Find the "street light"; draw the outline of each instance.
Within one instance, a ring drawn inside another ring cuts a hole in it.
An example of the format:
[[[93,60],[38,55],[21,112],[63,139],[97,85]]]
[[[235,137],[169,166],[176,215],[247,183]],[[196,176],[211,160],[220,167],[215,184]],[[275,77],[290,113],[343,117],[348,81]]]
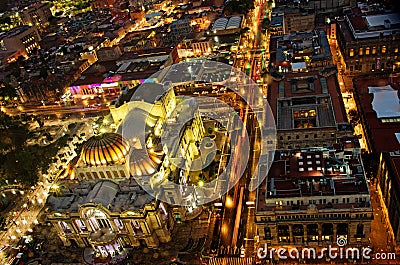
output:
[[[234,206],[234,203],[231,197],[229,196],[226,197],[225,206],[230,208]]]

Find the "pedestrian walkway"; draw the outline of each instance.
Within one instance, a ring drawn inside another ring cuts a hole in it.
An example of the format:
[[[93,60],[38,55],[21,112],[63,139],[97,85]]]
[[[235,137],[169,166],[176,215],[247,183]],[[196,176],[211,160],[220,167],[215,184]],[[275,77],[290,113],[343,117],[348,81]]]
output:
[[[253,263],[253,258],[251,257],[244,258],[234,257],[229,257],[225,258],[213,258],[209,260],[208,265],[252,265]]]
[[[390,237],[388,231],[389,231],[388,226],[389,226],[388,221],[384,212],[384,207],[382,207],[380,198],[375,186],[376,185],[370,185],[371,197],[371,202],[374,214],[374,218],[371,223],[371,244],[376,252],[389,251],[393,250]]]

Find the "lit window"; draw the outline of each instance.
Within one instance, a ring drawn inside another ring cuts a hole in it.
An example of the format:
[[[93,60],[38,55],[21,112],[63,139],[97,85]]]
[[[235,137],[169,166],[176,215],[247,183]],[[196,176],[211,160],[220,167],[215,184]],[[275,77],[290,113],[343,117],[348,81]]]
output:
[[[359,48],[359,55],[363,55],[363,48],[361,48],[363,47]]]
[[[354,56],[354,49],[350,49],[349,56],[352,57]]]
[[[365,54],[368,55],[370,54],[370,49],[368,46],[365,51]]]
[[[373,47],[372,50],[372,54],[376,54],[376,47]]]
[[[386,46],[382,46],[381,52],[384,54],[386,53]]]
[[[394,50],[394,53],[398,53],[399,49],[397,46]]]

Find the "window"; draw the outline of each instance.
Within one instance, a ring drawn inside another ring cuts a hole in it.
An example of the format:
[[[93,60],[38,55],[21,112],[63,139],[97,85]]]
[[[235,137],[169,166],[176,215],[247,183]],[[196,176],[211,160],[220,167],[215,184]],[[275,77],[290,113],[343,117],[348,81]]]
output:
[[[359,49],[359,55],[363,55],[363,48],[361,46]]]
[[[382,54],[385,54],[386,52],[386,46],[382,46],[381,50]]]
[[[135,221],[131,221],[131,226],[133,230],[134,234],[138,236],[143,234],[143,231],[141,227],[139,222]]]
[[[376,47],[373,47],[372,50],[372,54],[376,54]]]
[[[400,48],[396,47],[395,46],[394,53],[398,53],[399,49]]]
[[[84,221],[80,219],[79,219],[75,221],[79,230],[79,231],[84,232],[88,231],[88,230]]]
[[[349,54],[350,57],[353,57],[354,55],[354,49],[350,49]]]
[[[370,53],[370,49],[368,46],[365,50],[365,55],[369,55]]]

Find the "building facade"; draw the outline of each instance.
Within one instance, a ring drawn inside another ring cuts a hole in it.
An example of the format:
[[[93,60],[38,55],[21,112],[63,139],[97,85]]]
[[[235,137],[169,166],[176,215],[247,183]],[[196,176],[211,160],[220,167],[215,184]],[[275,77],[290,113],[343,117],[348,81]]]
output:
[[[390,224],[390,233],[395,244],[397,247],[400,243],[400,215],[398,210],[400,207],[400,190],[398,185],[400,178],[400,151],[393,151],[391,152],[383,152],[380,157],[380,162],[378,171],[377,176],[377,190],[379,190],[383,201],[384,209],[385,216]],[[400,134],[399,137],[398,135],[400,144]]]
[[[21,14],[21,18],[24,25],[32,26],[36,26],[39,29],[43,27],[48,23],[49,19],[52,15],[51,11],[50,10],[50,4],[48,3],[43,3],[34,6],[28,7],[23,10]]]
[[[270,171],[268,179],[258,191],[258,197],[256,209],[256,224],[260,242],[262,244],[300,247],[305,246],[322,246],[335,243],[340,239],[350,245],[369,244],[369,237],[371,228],[370,224],[373,216],[368,185],[364,173],[359,150],[355,141],[348,140],[337,145],[334,151],[326,149],[295,151],[282,151],[278,153]]]
[[[307,1],[289,0],[277,0],[276,3],[278,4],[282,4],[290,6],[300,7],[304,9],[314,10],[320,14],[339,14],[344,10],[354,7],[358,4],[356,0],[339,0],[341,1],[333,0],[311,0]]]
[[[0,51],[5,52],[13,52],[21,56],[27,56],[31,54],[35,50],[33,49],[39,48],[40,37],[38,32],[35,26],[30,27],[28,26],[21,26],[23,27],[18,27],[11,30],[7,32],[0,36]]]
[[[298,11],[300,12],[285,12],[284,17],[284,33],[287,34],[294,32],[305,32],[314,30],[315,26],[315,13],[313,12],[302,12]]]
[[[399,47],[400,49],[400,15],[395,13],[386,13],[388,14],[368,15],[364,16],[358,15],[348,15],[343,19],[337,21],[337,41],[341,54],[345,73],[352,75],[359,75],[377,72],[387,72],[398,71],[400,68]]]
[[[70,182],[67,186],[61,186],[58,196],[50,196],[47,203],[50,208],[47,220],[54,225],[60,238],[65,246],[93,247],[95,256],[101,260],[126,256],[125,247],[136,246],[146,246],[152,248],[156,247],[161,243],[170,241],[170,230],[173,222],[169,222],[169,215],[166,206],[149,195],[133,180],[122,181],[118,184],[108,180],[103,180],[98,182],[88,181],[77,183]]]

